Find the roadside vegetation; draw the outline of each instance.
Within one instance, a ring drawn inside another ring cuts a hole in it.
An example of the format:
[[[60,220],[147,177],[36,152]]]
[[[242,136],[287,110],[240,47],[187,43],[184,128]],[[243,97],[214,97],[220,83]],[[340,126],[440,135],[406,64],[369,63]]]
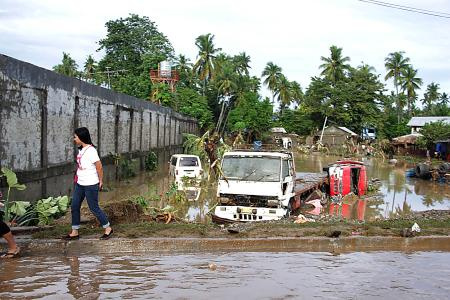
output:
[[[197,119],[203,132],[208,131],[220,135],[242,132],[246,140],[262,139],[269,128],[281,126],[289,132],[305,136],[320,128],[326,117],[333,124],[344,126],[358,133],[366,126],[377,128],[378,137],[388,139],[410,133],[406,124],[412,116],[450,116],[448,93],[441,91],[438,83],[432,82],[425,86],[426,78],[420,78],[420,72],[402,50],[387,54],[385,61],[385,70],[376,70],[365,62],[353,66],[351,57],[345,56],[344,49],[334,45],[330,46],[328,55],[321,56],[322,63],[318,68],[318,74],[312,74],[309,87],[286,77],[281,66],[272,61],[267,63],[262,73],[257,76],[251,74],[251,56],[244,51],[233,54],[225,53],[215,42],[215,35],[208,33],[198,36],[194,42],[198,49],[198,56],[193,60],[176,51],[168,39],[149,18],[132,14],[127,17],[109,21],[105,24],[107,35],[98,42],[103,57],[97,62],[89,54],[81,67],[64,51],[61,63],[53,67],[56,72],[110,88],[114,90],[168,107]],[[149,71],[158,69],[158,62],[170,59],[180,78],[173,93],[166,84],[151,84]],[[260,93],[263,85],[271,92],[271,97],[263,98]],[[394,88],[391,92],[380,79],[392,80]],[[426,88],[423,97],[419,98],[420,88]]]

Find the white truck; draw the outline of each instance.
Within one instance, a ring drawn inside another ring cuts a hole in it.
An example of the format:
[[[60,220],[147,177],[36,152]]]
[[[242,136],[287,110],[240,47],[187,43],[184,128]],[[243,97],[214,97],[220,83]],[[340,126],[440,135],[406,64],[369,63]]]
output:
[[[213,221],[256,221],[277,220],[289,215],[297,200],[295,190],[296,180],[295,168],[293,154],[287,151],[251,151],[239,150],[225,153],[222,162],[222,166],[223,176],[219,179],[217,191],[218,202],[213,215]]]

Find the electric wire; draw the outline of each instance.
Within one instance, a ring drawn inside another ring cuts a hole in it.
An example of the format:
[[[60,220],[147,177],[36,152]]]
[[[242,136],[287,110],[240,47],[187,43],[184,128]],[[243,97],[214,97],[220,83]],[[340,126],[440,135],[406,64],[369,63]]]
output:
[[[386,2],[381,1],[369,0],[358,0],[358,1],[366,3],[385,7],[392,8],[400,10],[412,12],[421,14],[433,16],[437,17],[450,19],[450,14],[448,13],[438,12],[429,10],[414,8],[415,7],[404,6]]]

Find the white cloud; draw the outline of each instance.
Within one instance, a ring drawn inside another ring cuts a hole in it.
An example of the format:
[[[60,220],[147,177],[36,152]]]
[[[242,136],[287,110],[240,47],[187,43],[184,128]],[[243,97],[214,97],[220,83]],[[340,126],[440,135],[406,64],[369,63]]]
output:
[[[199,34],[211,33],[215,35],[215,44],[231,55],[244,51],[252,58],[252,74],[259,76],[268,60],[278,64],[289,79],[298,81],[305,89],[311,77],[319,74],[320,56],[329,56],[329,47],[333,44],[343,48],[343,54],[350,57],[352,65],[357,66],[363,61],[372,66],[384,77],[384,58],[391,52],[403,50],[426,83],[433,81],[440,83],[442,91],[450,92],[450,29],[450,20],[379,7],[355,0],[277,1],[223,1],[205,0],[191,1],[175,0],[164,2],[131,0],[125,1],[114,1],[0,0],[0,52],[50,69],[61,60],[62,51],[69,52],[81,66],[87,54],[94,54],[98,59],[101,55],[96,52],[98,41],[105,36],[105,21],[125,17],[130,13],[148,16],[171,41],[177,53],[182,53],[194,60],[197,52],[194,42]],[[432,10],[450,12],[450,0],[432,0],[425,2],[417,0],[395,0],[397,4],[412,6]]]

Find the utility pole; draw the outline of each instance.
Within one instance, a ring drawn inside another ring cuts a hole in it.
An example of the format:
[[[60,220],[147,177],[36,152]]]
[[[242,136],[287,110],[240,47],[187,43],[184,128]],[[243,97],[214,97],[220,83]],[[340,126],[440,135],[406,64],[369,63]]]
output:
[[[111,67],[106,67],[107,71],[105,73],[107,74],[108,78],[108,86],[110,90],[111,88],[110,73],[111,73],[110,68]]]

